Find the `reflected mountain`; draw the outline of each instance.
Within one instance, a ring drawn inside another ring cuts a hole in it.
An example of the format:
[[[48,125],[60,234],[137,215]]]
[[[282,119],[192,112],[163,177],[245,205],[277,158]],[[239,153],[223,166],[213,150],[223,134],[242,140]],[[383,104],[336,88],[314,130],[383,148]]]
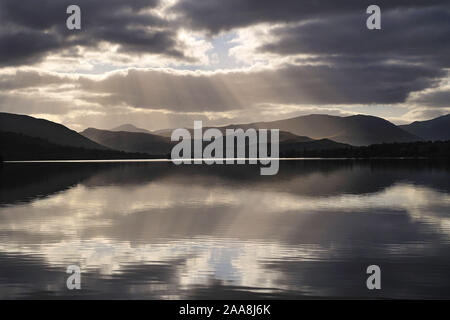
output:
[[[360,194],[377,192],[399,182],[405,182],[437,188],[445,192],[450,192],[450,183],[447,178],[450,171],[450,166],[446,161],[432,160],[413,160],[311,160],[297,161],[291,160],[281,161],[279,174],[272,177],[261,176],[259,166],[246,164],[237,166],[209,165],[186,165],[176,166],[169,161],[153,162],[89,162],[11,163],[4,164],[0,169],[0,204],[32,201],[36,198],[48,196],[70,188],[80,184],[87,187],[96,187],[114,185],[144,185],[159,179],[175,184],[184,184],[187,178],[202,186],[226,184],[236,187],[249,187],[319,197],[342,193],[349,194]],[[366,183],[369,176],[370,183]]]

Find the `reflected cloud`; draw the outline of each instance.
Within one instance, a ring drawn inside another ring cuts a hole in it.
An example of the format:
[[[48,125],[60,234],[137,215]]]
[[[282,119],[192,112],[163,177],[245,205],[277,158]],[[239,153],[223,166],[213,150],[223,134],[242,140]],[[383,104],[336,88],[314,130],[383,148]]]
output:
[[[71,296],[64,289],[65,268],[71,264],[79,264],[86,278],[86,294],[101,297],[137,297],[158,298],[205,297],[211,294],[253,297],[270,296],[285,297],[368,296],[360,285],[365,263],[377,262],[391,268],[391,273],[397,274],[417,266],[416,259],[429,262],[429,270],[441,276],[430,280],[425,267],[418,276],[429,281],[430,290],[437,286],[445,293],[446,288],[436,282],[450,276],[441,266],[450,265],[449,247],[450,241],[450,196],[444,181],[448,181],[449,172],[444,166],[398,170],[393,167],[359,163],[283,163],[279,176],[263,179],[247,167],[230,171],[221,167],[187,167],[183,169],[165,164],[94,165],[78,164],[84,170],[66,172],[50,173],[48,181],[58,182],[58,187],[39,183],[31,177],[7,190],[0,208],[0,260],[5,260],[5,265],[27,258],[24,264],[39,263],[51,279],[48,294]],[[411,284],[411,297],[434,295],[410,278],[399,276],[393,283],[402,286]],[[19,292],[0,290],[2,296],[26,295],[42,289],[43,282],[27,283]],[[403,297],[402,291],[388,287],[382,297]],[[12,163],[6,168],[5,177],[17,171]],[[0,278],[0,284],[10,285],[11,277]],[[27,197],[19,201],[22,190]],[[42,195],[41,186],[50,192]]]

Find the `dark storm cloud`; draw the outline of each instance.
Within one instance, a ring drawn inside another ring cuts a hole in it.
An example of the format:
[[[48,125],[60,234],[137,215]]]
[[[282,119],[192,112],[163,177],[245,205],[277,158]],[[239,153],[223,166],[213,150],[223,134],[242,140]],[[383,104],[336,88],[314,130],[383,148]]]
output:
[[[212,33],[229,30],[235,28],[249,26],[256,23],[271,22],[297,22],[315,18],[322,19],[327,19],[333,16],[352,13],[365,13],[366,8],[370,5],[376,4],[384,10],[403,8],[421,8],[441,5],[445,5],[449,2],[445,0],[398,0],[394,1],[390,0],[379,0],[375,2],[371,0],[344,0],[340,1],[332,0],[308,1],[292,0],[271,0],[267,1],[255,0],[181,0],[171,9],[182,16],[184,21],[192,27],[199,29],[207,30]]]
[[[439,90],[438,90],[419,94],[418,96],[410,100],[413,102],[417,104],[424,105],[432,107],[445,108],[450,108],[450,88]]]
[[[157,7],[160,0],[45,0],[35,1],[0,0],[0,66],[30,65],[53,53],[58,53],[65,57],[85,57],[81,46],[102,53],[98,43],[105,42],[118,45],[118,52],[133,55],[152,53],[192,63],[185,47],[177,39],[177,32],[182,26],[187,34],[192,34],[193,30],[202,30],[212,34],[262,23],[278,24],[268,32],[273,37],[261,37],[255,53],[268,53],[290,58],[298,63],[285,64],[272,69],[228,72],[194,73],[169,72],[148,69],[109,74],[102,80],[82,77],[77,81],[67,78],[61,79],[61,83],[76,86],[81,92],[77,99],[108,105],[179,111],[224,111],[249,108],[264,104],[340,104],[401,103],[406,101],[412,92],[435,87],[447,74],[444,70],[450,66],[450,6],[447,0],[376,0],[382,11],[382,30],[367,30],[366,25],[366,7],[374,2],[367,0],[327,0],[311,1],[291,0],[277,1],[247,0],[180,0],[167,10],[178,15],[174,21],[148,11]],[[0,90],[5,91],[30,87],[55,85],[58,79],[48,74],[16,73],[16,75],[0,75]],[[66,7],[72,3],[82,7],[82,31],[69,31],[66,27]],[[446,94],[433,96],[422,94],[419,101],[425,105],[445,105]],[[237,39],[241,48],[246,46],[244,37]],[[299,58],[303,54],[309,58]]]
[[[176,31],[170,28],[166,20],[151,14],[143,10],[155,8],[160,0],[133,0],[129,1],[115,0],[77,0],[75,3],[81,7],[82,23],[82,30],[71,31],[66,28],[66,8],[74,2],[69,0],[52,0],[30,1],[0,0],[0,65],[11,65],[30,64],[38,61],[50,53],[78,45],[96,48],[100,41],[105,41],[119,45],[119,51],[133,53],[155,53],[183,59],[184,55],[176,39]]]
[[[419,65],[392,65],[381,62],[364,63],[364,59],[357,63],[351,63],[342,59],[332,65],[286,65],[280,68],[245,71],[204,73],[171,71],[156,69],[135,69],[112,73],[102,78],[80,76],[76,78],[35,71],[16,71],[15,73],[0,75],[0,92],[7,93],[11,90],[24,90],[28,91],[32,88],[49,88],[50,92],[78,91],[77,99],[86,102],[106,106],[132,106],[138,108],[157,110],[163,109],[178,112],[198,112],[207,111],[218,112],[247,109],[265,104],[290,104],[317,105],[382,103],[387,104],[405,102],[411,92],[418,91],[438,85],[445,72],[440,69]]]
[[[420,1],[416,0],[388,0],[370,1],[352,0],[338,1],[332,0],[310,1],[286,0],[280,1],[238,0],[182,0],[171,9],[180,14],[186,24],[192,28],[206,31],[212,34],[253,25],[259,23],[280,24],[268,32],[271,40],[262,40],[255,52],[274,53],[280,56],[311,55],[307,58],[296,60],[302,63],[317,63],[330,65],[330,70],[325,67],[312,68],[308,67],[279,70],[283,75],[291,74],[293,83],[299,84],[299,90],[302,94],[297,100],[315,103],[389,103],[404,102],[411,92],[436,85],[437,80],[447,75],[442,69],[450,67],[450,3],[445,0]],[[372,4],[377,4],[381,9],[381,30],[367,30],[366,25],[367,14],[365,9]],[[437,99],[441,106],[446,97],[442,93],[438,99],[435,95],[429,105],[435,105]],[[285,95],[285,100],[291,100],[294,95]],[[306,80],[300,80],[299,76],[311,77]],[[305,96],[315,98],[305,100]],[[427,97],[423,96],[423,104]]]
[[[285,26],[277,28],[272,32],[277,41],[261,46],[261,50],[277,53],[282,55],[303,54],[312,54],[320,56],[326,59],[327,56],[336,55],[357,61],[365,58],[367,62],[381,59],[385,60],[394,59],[406,62],[416,62],[425,63],[439,67],[450,67],[450,6],[447,8],[429,8],[388,11],[382,15],[382,29],[374,32],[365,28],[366,15],[347,15],[326,19],[312,21],[296,26]]]
[[[168,109],[174,111],[223,111],[248,108],[263,103],[286,104],[349,104],[394,103],[404,102],[411,91],[421,90],[436,85],[436,79],[445,74],[438,69],[419,66],[388,65],[378,63],[370,65],[324,66],[300,65],[287,65],[276,70],[264,70],[248,72],[233,72],[208,74],[168,72],[157,70],[130,70],[126,73],[117,73],[99,81],[83,77],[79,80],[82,90],[102,93],[102,95],[88,98],[89,102],[95,102],[104,105],[114,105],[121,104],[150,109]]]
[[[0,66],[22,64],[31,64],[51,50],[60,49],[65,45],[53,35],[40,33],[32,30],[13,32],[14,33],[4,32],[0,28]]]

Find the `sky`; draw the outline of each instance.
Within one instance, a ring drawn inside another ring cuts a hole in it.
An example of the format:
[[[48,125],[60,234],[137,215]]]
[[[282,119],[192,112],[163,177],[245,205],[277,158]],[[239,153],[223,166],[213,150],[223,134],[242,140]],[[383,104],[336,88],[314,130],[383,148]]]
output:
[[[398,124],[433,118],[450,112],[450,2],[446,0],[319,0],[280,0],[274,1],[248,0],[0,0],[0,111],[30,115],[55,121],[79,131],[89,127],[109,129],[127,122],[151,130],[193,126],[193,120],[203,120],[208,126],[274,120],[315,113],[323,113],[344,116],[361,113],[383,117]],[[367,7],[376,3],[381,9],[381,30],[370,30],[366,27]],[[70,30],[66,27],[67,7],[74,4],[81,8],[81,30]]]

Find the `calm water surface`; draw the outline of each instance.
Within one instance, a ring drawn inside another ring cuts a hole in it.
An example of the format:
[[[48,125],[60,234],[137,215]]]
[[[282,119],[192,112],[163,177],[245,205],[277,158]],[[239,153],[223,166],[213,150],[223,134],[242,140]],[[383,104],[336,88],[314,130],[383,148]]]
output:
[[[196,165],[176,166],[170,163],[6,163],[0,170],[0,298],[134,298],[157,299],[198,298],[325,298],[329,297],[386,298],[450,298],[450,164],[422,161],[281,161],[278,176],[259,176],[259,165],[216,166]],[[366,267],[372,264],[380,265],[382,273],[382,291],[369,291],[366,287]],[[72,292],[66,288],[67,265],[80,265],[82,273],[81,282],[82,290]]]

